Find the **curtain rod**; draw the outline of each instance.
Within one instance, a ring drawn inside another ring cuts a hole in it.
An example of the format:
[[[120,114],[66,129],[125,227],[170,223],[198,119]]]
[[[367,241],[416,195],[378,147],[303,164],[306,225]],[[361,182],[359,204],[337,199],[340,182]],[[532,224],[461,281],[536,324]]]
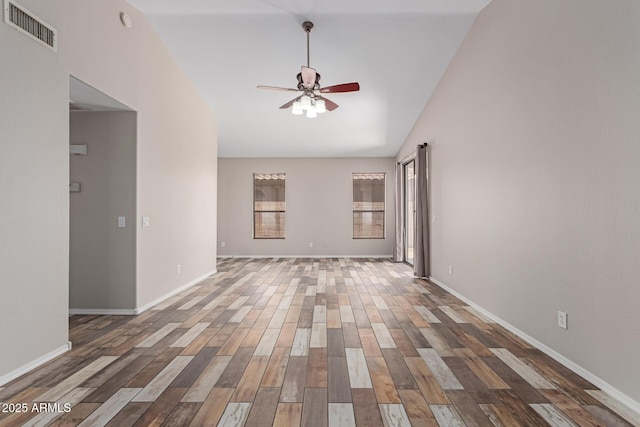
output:
[[[403,164],[409,161],[410,159],[415,158],[416,154],[414,151],[413,153],[411,153],[406,156],[399,161],[395,162],[398,164]],[[426,141],[425,143],[419,144],[417,145],[419,146],[428,147],[428,143]]]

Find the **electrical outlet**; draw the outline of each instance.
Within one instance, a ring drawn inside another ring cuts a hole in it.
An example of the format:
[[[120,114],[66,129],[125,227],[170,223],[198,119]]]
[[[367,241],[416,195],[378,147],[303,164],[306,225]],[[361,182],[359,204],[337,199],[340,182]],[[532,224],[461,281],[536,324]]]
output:
[[[436,223],[436,216],[434,213],[432,216],[432,223]]]
[[[222,248],[226,247],[226,242],[224,241],[221,242],[221,246]]]
[[[453,269],[452,265],[449,265],[449,275],[452,275],[453,273]]]
[[[177,266],[177,274],[180,274],[181,272],[181,266],[179,263]]]
[[[568,329],[568,325],[567,323],[568,317],[567,313],[560,311],[557,312],[558,316],[558,326],[563,329]]]
[[[312,248],[314,247],[314,243],[313,242],[309,242],[309,247]]]

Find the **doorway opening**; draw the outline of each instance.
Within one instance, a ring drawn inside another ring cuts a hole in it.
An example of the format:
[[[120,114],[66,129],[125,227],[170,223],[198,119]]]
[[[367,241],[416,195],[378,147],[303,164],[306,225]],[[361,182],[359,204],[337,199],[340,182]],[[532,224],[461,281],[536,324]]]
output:
[[[137,113],[128,107],[71,75],[69,81],[69,127],[70,149],[69,172],[70,183],[69,216],[69,314],[134,314],[136,306],[136,212]]]
[[[403,222],[404,240],[404,262],[414,265],[414,250],[415,230],[416,216],[415,201],[416,197],[415,188],[416,190],[415,181],[416,177],[415,170],[415,161],[413,159],[403,164],[403,193],[404,215]]]

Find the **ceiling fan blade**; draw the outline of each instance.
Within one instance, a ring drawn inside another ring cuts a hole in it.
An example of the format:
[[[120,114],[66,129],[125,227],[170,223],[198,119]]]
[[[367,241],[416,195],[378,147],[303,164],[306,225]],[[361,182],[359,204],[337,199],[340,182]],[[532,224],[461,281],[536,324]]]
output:
[[[281,109],[286,109],[292,106],[293,104],[298,98],[296,97],[280,107],[278,108]]]
[[[300,91],[298,89],[290,88],[286,88],[271,86],[258,85],[257,87],[258,89],[262,89],[278,91],[283,91],[296,92]]]
[[[325,97],[319,97],[319,98],[324,100],[327,111],[332,111],[338,108],[339,107],[338,104],[337,104],[330,100]]]
[[[348,83],[335,85],[326,87],[319,89],[319,93],[331,93],[352,92],[359,91],[360,87],[358,82],[351,82],[353,83]]]
[[[316,70],[312,68],[303,66],[302,65],[301,70],[302,80],[306,87],[311,88],[315,85],[316,79]]]

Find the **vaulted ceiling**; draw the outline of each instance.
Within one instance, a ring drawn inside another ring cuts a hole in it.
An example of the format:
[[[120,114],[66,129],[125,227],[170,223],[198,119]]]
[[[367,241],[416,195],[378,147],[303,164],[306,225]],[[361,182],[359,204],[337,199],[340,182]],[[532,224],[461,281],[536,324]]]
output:
[[[339,157],[394,156],[401,146],[478,13],[490,0],[180,0],[128,0],[147,16],[159,35],[216,114],[219,133],[219,156],[224,157]],[[322,86],[358,81],[362,90],[358,92],[326,95],[340,108],[311,119],[278,108],[297,94],[293,93],[258,90],[257,85],[296,87],[296,75],[306,63],[306,35],[301,26],[308,19],[316,25],[310,35],[310,65],[322,75]]]

